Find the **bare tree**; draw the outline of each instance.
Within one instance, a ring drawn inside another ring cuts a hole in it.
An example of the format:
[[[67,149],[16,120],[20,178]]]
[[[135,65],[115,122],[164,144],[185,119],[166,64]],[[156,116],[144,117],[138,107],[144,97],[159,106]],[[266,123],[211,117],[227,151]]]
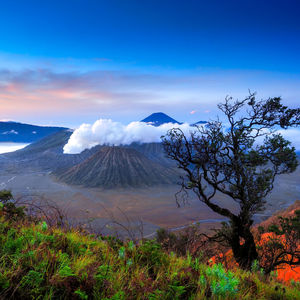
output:
[[[178,167],[183,170],[185,174],[182,178],[181,191],[192,190],[198,197],[200,201],[204,203],[215,212],[229,219],[229,224],[224,223],[222,228],[214,238],[220,242],[225,242],[232,248],[234,257],[240,266],[245,269],[250,269],[253,262],[258,256],[254,239],[251,229],[254,214],[264,209],[265,198],[272,190],[276,176],[281,174],[294,172],[297,167],[298,163],[294,147],[279,134],[274,131],[278,128],[286,129],[300,124],[300,109],[291,109],[283,105],[280,97],[257,101],[254,92],[241,101],[233,101],[232,97],[227,97],[223,103],[217,106],[226,116],[226,126],[220,120],[208,122],[205,126],[199,127],[187,137],[180,129],[173,128],[162,138],[165,151],[170,158],[177,162]],[[214,202],[215,193],[221,193],[233,199],[239,206],[239,212],[237,213]]]

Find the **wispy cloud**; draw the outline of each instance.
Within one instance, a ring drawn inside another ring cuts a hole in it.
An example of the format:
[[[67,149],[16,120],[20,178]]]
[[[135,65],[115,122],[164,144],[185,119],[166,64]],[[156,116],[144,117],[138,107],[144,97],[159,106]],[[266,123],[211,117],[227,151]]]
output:
[[[208,116],[214,118],[218,112],[215,105],[222,101],[226,95],[242,98],[246,95],[249,88],[258,91],[260,97],[282,96],[286,104],[292,106],[298,106],[300,95],[300,77],[281,74],[258,72],[243,72],[236,70],[221,71],[213,70],[175,71],[136,69],[123,69],[105,68],[101,65],[96,68],[84,68],[79,64],[63,69],[61,61],[57,65],[41,63],[39,68],[38,62],[29,67],[29,64],[20,64],[24,67],[14,68],[8,63],[5,68],[0,69],[0,118],[26,121],[50,123],[78,125],[83,122],[91,122],[99,118],[112,118],[125,122],[140,120],[149,114],[156,111],[163,111],[176,119],[189,122],[198,121],[202,118],[206,120]]]

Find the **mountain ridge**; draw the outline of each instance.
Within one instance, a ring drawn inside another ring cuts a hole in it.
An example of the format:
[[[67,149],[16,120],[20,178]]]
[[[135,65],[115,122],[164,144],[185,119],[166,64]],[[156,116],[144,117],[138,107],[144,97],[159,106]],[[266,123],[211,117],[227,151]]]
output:
[[[3,122],[5,121],[0,121],[0,142],[8,142],[27,143],[31,143],[39,140],[53,133],[63,130],[69,130],[65,127],[49,126],[42,126],[23,123],[11,121]]]

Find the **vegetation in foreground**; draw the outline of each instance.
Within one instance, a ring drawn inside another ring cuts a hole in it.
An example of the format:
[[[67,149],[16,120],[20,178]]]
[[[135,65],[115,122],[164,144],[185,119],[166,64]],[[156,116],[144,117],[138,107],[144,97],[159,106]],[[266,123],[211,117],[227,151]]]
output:
[[[0,215],[0,299],[7,299],[234,299],[243,297],[245,299],[300,299],[300,284],[294,282],[288,285],[278,282],[275,273],[268,275],[254,265],[251,271],[247,271],[239,269],[227,270],[220,264],[208,265],[200,251],[198,256],[192,257],[189,253],[180,256],[172,252],[166,252],[159,243],[153,240],[143,240],[137,244],[129,240],[125,242],[112,237],[96,236],[89,234],[78,229],[63,229],[56,226],[48,226],[45,221],[31,218],[25,216],[22,208],[16,208],[11,202],[1,203]]]

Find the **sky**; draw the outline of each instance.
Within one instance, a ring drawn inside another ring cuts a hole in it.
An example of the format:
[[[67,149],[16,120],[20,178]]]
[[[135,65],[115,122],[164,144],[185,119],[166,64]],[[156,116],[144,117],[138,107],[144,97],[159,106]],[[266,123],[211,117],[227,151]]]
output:
[[[239,0],[216,1],[188,0],[183,1],[171,0],[107,0],[57,0],[34,1],[12,0],[1,1],[0,19],[0,119],[45,125],[59,125],[75,128],[84,123],[92,123],[101,118],[109,118],[125,124],[142,119],[154,112],[164,112],[179,121],[192,123],[201,120],[213,119],[219,114],[216,105],[228,95],[241,99],[248,95],[248,90],[256,91],[258,98],[281,96],[284,103],[292,107],[300,106],[300,4],[298,0],[273,1]]]

